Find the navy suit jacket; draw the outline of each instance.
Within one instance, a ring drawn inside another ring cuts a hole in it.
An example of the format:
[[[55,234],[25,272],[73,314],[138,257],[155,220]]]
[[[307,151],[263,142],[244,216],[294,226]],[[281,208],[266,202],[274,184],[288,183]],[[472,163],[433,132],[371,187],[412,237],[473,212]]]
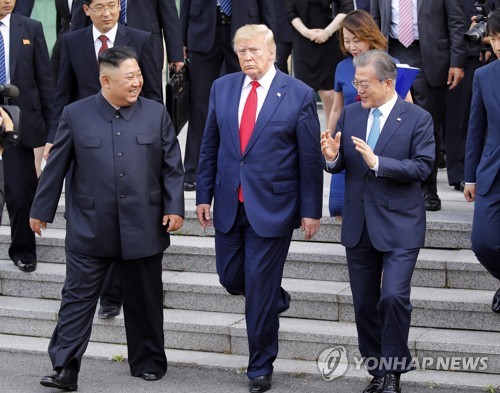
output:
[[[191,51],[205,53],[209,52],[212,48],[215,40],[216,26],[216,10],[217,0],[181,0],[180,9],[180,15],[183,44]],[[275,34],[276,30],[275,6],[274,1],[264,0],[233,0],[231,20],[231,37],[233,37],[237,29],[247,24],[266,24]]]
[[[60,69],[57,81],[56,97],[54,105],[49,135],[47,139],[49,143],[53,142],[61,114],[65,105],[75,101],[95,94],[100,90],[99,71],[95,51],[92,26],[68,33],[62,36]],[[163,103],[162,88],[162,79],[161,70],[154,65],[154,46],[150,33],[119,25],[114,45],[130,46],[136,51],[142,73],[144,77],[143,95],[147,98]]]
[[[158,54],[157,59],[161,60],[161,64],[157,64],[161,69],[163,66],[163,38],[165,42],[168,62],[180,62],[184,60],[178,11],[174,0],[127,0],[127,26],[152,33],[155,44],[155,53]],[[71,22],[71,30],[81,29],[89,24],[89,19],[83,11],[83,0],[74,0],[72,17]]]
[[[423,70],[430,85],[436,87],[446,85],[449,67],[463,68],[466,60],[466,46],[463,37],[468,28],[464,22],[464,12],[462,7],[461,0],[417,0],[419,42],[423,66]],[[391,0],[371,0],[371,13],[384,35],[389,38],[391,19]]]
[[[201,148],[196,191],[196,204],[210,204],[214,198],[214,227],[224,233],[229,231],[235,221],[238,205],[238,186],[242,181],[246,214],[253,229],[262,237],[278,237],[286,235],[293,228],[299,226],[301,217],[320,218],[322,214],[323,179],[322,174],[322,159],[319,142],[319,123],[314,96],[314,91],[303,83],[281,72],[277,72],[258,117],[252,134],[245,151],[241,154],[239,136],[238,109],[244,76],[242,72],[230,74],[215,81],[211,91],[208,115]]]
[[[14,10],[14,13],[18,14],[23,16],[30,17],[33,9],[34,7],[35,0],[17,0],[16,3]]]
[[[470,118],[466,146],[465,169],[465,182],[476,183],[476,192],[480,195],[486,195],[495,181],[498,181],[498,176],[500,169],[500,93],[498,89],[498,83],[500,76],[500,61],[497,60],[476,70],[474,76]],[[497,201],[500,196],[496,195]]]
[[[21,142],[26,148],[32,148],[44,145],[47,137],[47,131],[50,123],[54,93],[54,83],[48,51],[41,22],[19,15],[11,14],[9,50],[10,56],[9,64],[10,68],[10,83],[18,87],[20,95],[12,100],[13,105],[19,106],[22,112],[22,119]]]
[[[360,153],[356,151],[351,139],[353,135],[366,141],[366,128],[370,110],[362,107],[360,102],[344,107],[338,123],[338,128],[342,132],[341,147],[337,164],[332,172],[336,173],[345,169],[345,191],[341,240],[343,245],[348,248],[358,245],[365,222],[373,246],[380,251],[418,248],[424,245],[426,214],[420,184],[430,173],[434,164],[435,148],[432,119],[429,113],[417,106],[404,101],[399,97],[386,122],[374,150],[379,159],[378,176],[368,167]]]
[[[64,109],[56,139],[46,166],[40,179],[30,216],[51,223],[56,212],[64,178],[69,167],[73,162],[70,190],[66,205],[67,219],[66,246],[69,250],[96,257],[121,257],[125,259],[141,258],[163,252],[169,244],[169,236],[161,220],[166,213],[184,216],[183,173],[180,149],[172,124],[164,106],[154,101],[140,97],[137,103],[120,109],[120,115],[116,116],[116,110],[99,93],[69,105]]]

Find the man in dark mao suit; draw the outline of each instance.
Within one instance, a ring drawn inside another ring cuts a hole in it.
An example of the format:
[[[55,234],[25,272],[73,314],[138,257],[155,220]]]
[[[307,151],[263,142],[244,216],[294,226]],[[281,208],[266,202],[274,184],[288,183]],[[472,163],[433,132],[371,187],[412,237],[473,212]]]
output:
[[[185,173],[185,191],[193,191],[196,187],[196,176],[201,143],[208,109],[210,89],[214,81],[220,76],[223,65],[226,73],[231,73],[240,71],[237,57],[232,49],[232,40],[237,29],[248,24],[266,24],[272,31],[276,33],[275,6],[274,1],[264,0],[231,0],[231,11],[225,11],[231,14],[227,16],[221,9],[219,0],[181,0],[180,13],[182,36],[189,60],[190,74],[190,108],[188,129],[184,161]]]
[[[116,46],[105,51],[100,56],[100,80],[102,88],[98,94],[68,105],[63,112],[52,152],[41,177],[31,212],[30,224],[33,231],[39,234],[54,217],[67,169],[73,164],[67,209],[66,262],[66,276],[57,324],[49,345],[49,353],[54,371],[40,380],[41,385],[66,390],[76,390],[81,361],[90,337],[93,318],[105,275],[111,263],[116,260],[124,286],[124,312],[128,351],[128,361],[132,375],[149,381],[161,379],[168,367],[164,349],[163,316],[162,255],[170,243],[169,232],[182,227],[184,211],[183,174],[180,150],[172,124],[164,106],[156,102],[139,96],[142,85],[142,75],[132,48]]]
[[[5,151],[3,156],[6,202],[11,222],[11,244],[9,250],[9,256],[21,271],[30,272],[36,270],[36,247],[35,238],[29,227],[29,213],[37,185],[33,148],[44,146],[50,121],[53,101],[54,83],[51,71],[48,51],[41,23],[26,17],[11,13],[16,3],[14,0],[0,0],[0,28],[6,49],[5,53],[6,79],[4,83],[11,83],[19,88],[19,96],[11,100],[11,104],[19,106],[23,114],[21,136],[21,142]]]
[[[385,52],[372,50],[358,56],[355,61],[356,67],[354,83],[357,87],[361,102],[345,107],[338,122],[338,131],[333,139],[328,132],[323,133],[321,141],[327,170],[336,173],[346,169],[346,183],[341,240],[345,247],[354,307],[360,352],[363,358],[378,359],[380,363],[368,372],[374,377],[363,393],[400,393],[400,374],[410,370],[411,355],[407,345],[412,307],[410,302],[411,278],[420,249],[424,244],[426,216],[420,184],[431,172],[434,159],[434,142],[431,115],[417,106],[402,100],[395,92],[396,67],[390,55]]]
[[[294,228],[301,226],[307,241],[317,232],[322,211],[322,158],[318,143],[319,123],[313,90],[301,82],[275,69],[276,48],[272,32],[264,25],[246,25],[236,32],[234,45],[243,72],[227,75],[215,81],[211,91],[209,111],[201,149],[196,191],[197,217],[203,227],[211,225],[210,206],[214,200],[214,215],[216,263],[220,282],[230,294],[245,296],[245,313],[250,356],[247,371],[251,393],[263,392],[270,389],[273,364],[278,352],[279,314],[289,309],[290,297],[281,286],[282,273]],[[243,132],[247,112],[244,108],[252,91],[257,94],[257,104],[253,111],[250,134]]]
[[[463,70],[466,60],[466,47],[463,36],[467,28],[464,22],[464,15],[461,0],[412,0],[412,12],[413,40],[407,48],[399,40],[399,5],[402,0],[371,0],[370,11],[382,32],[389,40],[388,52],[402,63],[406,63],[421,69],[412,87],[413,102],[428,111],[433,117],[436,154],[437,158],[440,150],[440,132],[444,115],[447,90],[455,88],[464,76]],[[438,160],[436,160],[432,172],[422,184],[422,192],[424,196],[427,210],[434,211],[441,209],[441,202],[437,192],[437,182]]]

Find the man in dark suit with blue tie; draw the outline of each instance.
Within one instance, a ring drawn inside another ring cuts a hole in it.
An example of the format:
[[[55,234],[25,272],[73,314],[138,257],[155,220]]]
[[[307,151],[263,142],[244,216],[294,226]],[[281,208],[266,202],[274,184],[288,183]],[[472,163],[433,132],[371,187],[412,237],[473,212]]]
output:
[[[117,1],[109,2],[105,0],[84,0],[83,10],[90,17],[92,24],[86,28],[71,32],[61,37],[61,60],[57,83],[56,94],[50,130],[44,153],[46,160],[54,140],[60,117],[64,107],[70,103],[97,93],[100,88],[97,58],[98,52],[107,47],[115,45],[122,45],[132,47],[136,52],[144,79],[143,95],[148,98],[162,103],[162,81],[161,68],[155,67],[155,46],[151,33],[127,27],[118,23],[120,9]],[[99,310],[99,318],[113,318],[119,314],[123,297],[122,288],[119,277],[112,268],[109,272],[101,299],[101,306]],[[105,35],[105,44],[99,39]]]
[[[410,301],[410,282],[419,251],[424,244],[426,217],[424,201],[420,191],[420,184],[431,172],[435,156],[432,118],[429,113],[415,105],[403,101],[395,92],[396,67],[391,57],[385,52],[373,50],[357,57],[354,84],[362,101],[345,107],[338,122],[338,131],[333,139],[328,130],[322,134],[321,143],[327,170],[334,173],[346,170],[346,186],[341,241],[345,245],[361,357],[379,360],[378,366],[368,370],[374,377],[363,393],[390,392],[400,392],[400,374],[410,370],[411,355],[407,345],[412,307]]]
[[[54,217],[67,170],[71,166],[71,183],[67,206],[66,275],[57,324],[49,345],[49,352],[54,372],[42,378],[40,382],[43,386],[76,391],[82,357],[90,339],[93,318],[105,275],[111,263],[115,262],[124,285],[124,313],[128,352],[128,363],[132,375],[150,381],[161,379],[167,370],[167,361],[164,349],[162,262],[163,253],[170,243],[169,232],[179,229],[182,225],[184,216],[183,173],[180,150],[174,129],[164,105],[140,96],[143,79],[134,51],[128,47],[116,46],[99,54],[101,92],[68,105],[63,112],[52,152],[41,177],[31,211],[30,226],[38,235]]]
[[[214,81],[223,73],[234,73],[240,70],[237,57],[232,48],[232,40],[237,29],[245,25],[259,23],[266,24],[272,31],[276,33],[275,6],[274,1],[264,0],[181,0],[180,15],[183,42],[189,59],[190,75],[190,109],[184,161],[185,173],[185,191],[194,191],[196,187],[196,176],[201,143],[208,109],[210,89]]]
[[[301,82],[288,76],[274,67],[276,47],[271,30],[264,25],[247,25],[236,32],[234,46],[243,72],[229,74],[215,81],[211,90],[209,111],[201,148],[196,190],[197,216],[201,226],[212,225],[210,206],[214,201],[214,213],[216,264],[220,282],[231,295],[245,295],[245,312],[250,354],[247,375],[250,380],[249,389],[252,393],[264,392],[270,389],[273,364],[278,352],[279,314],[289,309],[290,296],[281,286],[282,274],[294,227],[302,227],[307,241],[317,232],[322,211],[322,158],[318,143],[319,123],[313,90]]]
[[[19,96],[10,100],[11,104],[19,106],[23,114],[21,142],[5,151],[3,155],[6,203],[11,225],[11,244],[9,250],[9,256],[19,269],[29,273],[36,269],[37,259],[35,238],[29,227],[29,213],[37,185],[37,179],[33,149],[44,145],[50,121],[54,91],[54,83],[51,71],[48,51],[41,23],[26,17],[12,13],[16,0],[0,0],[0,30],[5,50],[1,54],[3,58],[1,83],[13,84],[19,88]]]
[[[500,280],[500,131],[500,99],[498,88],[500,77],[500,61],[498,60],[476,70],[473,81],[473,88],[470,117],[466,146],[465,169],[465,186],[464,195],[468,202],[475,201],[471,240],[474,253],[481,264],[496,278]],[[500,9],[496,9],[489,17],[487,23],[492,49],[495,55],[500,59]],[[495,293],[492,304],[492,310],[500,314],[500,287]]]

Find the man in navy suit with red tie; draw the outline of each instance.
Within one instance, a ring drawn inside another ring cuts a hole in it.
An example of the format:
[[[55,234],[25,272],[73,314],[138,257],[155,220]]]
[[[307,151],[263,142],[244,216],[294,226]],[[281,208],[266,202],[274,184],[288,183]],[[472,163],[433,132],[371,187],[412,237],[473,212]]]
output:
[[[402,100],[395,92],[396,67],[391,57],[383,51],[371,50],[355,59],[356,70],[353,84],[357,88],[361,101],[344,108],[338,123],[339,130],[333,139],[328,131],[322,134],[321,143],[327,170],[334,173],[346,170],[346,186],[341,241],[345,247],[354,307],[360,352],[363,358],[380,359],[378,366],[370,369],[373,379],[362,393],[400,393],[400,374],[410,370],[411,355],[407,345],[412,307],[410,300],[410,282],[420,248],[424,245],[426,218],[424,200],[420,190],[420,184],[431,172],[435,156],[432,118],[429,113],[417,106]]]
[[[301,82],[288,76],[274,67],[276,47],[271,30],[264,25],[248,25],[236,31],[234,47],[243,72],[229,74],[215,81],[211,91],[209,110],[201,148],[196,190],[197,216],[202,227],[211,226],[210,205],[214,201],[215,246],[217,270],[220,282],[230,294],[245,296],[245,311],[250,354],[247,375],[250,380],[249,388],[252,393],[264,392],[270,389],[273,364],[278,352],[279,314],[289,309],[290,296],[281,286],[282,274],[294,228],[301,227],[307,241],[317,232],[322,211],[322,158],[318,142],[319,123],[313,90]]]

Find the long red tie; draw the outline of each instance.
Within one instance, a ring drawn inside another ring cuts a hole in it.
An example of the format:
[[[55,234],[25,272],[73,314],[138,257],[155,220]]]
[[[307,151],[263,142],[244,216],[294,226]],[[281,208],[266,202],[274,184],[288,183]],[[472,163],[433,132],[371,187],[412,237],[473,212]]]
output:
[[[256,90],[261,85],[256,80],[251,82],[252,87],[250,92],[246,100],[243,110],[240,125],[240,144],[241,152],[243,153],[247,145],[253,131],[255,123],[256,118],[257,104],[257,94]],[[243,202],[244,200],[242,192],[241,183],[238,190],[238,198],[240,202]]]
[[[100,35],[98,38],[101,42],[102,43],[100,49],[99,47],[98,55],[100,55],[104,50],[108,49],[107,41],[108,39],[106,35]]]

